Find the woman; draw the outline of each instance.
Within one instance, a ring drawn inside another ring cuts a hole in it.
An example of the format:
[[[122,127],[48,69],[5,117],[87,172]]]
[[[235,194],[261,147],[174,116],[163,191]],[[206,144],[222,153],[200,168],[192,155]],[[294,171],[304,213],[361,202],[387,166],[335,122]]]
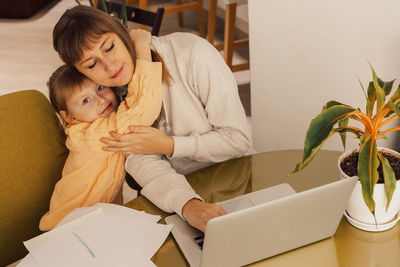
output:
[[[134,127],[134,132],[123,136],[113,133],[115,139],[103,138],[104,143],[110,145],[107,150],[130,155],[126,162],[126,170],[143,188],[141,193],[165,211],[178,213],[195,227],[203,231],[208,220],[225,213],[222,208],[217,205],[202,202],[197,194],[193,191],[183,175],[196,169],[234,157],[242,156],[249,148],[251,144],[250,131],[243,108],[238,95],[236,83],[232,74],[220,55],[207,41],[191,34],[183,33],[176,33],[161,37],[152,37],[153,60],[163,62],[163,108],[155,127]],[[118,87],[126,85],[131,79],[134,69],[131,63],[135,58],[133,44],[127,31],[122,25],[108,15],[94,8],[78,6],[66,11],[55,27],[53,33],[53,46],[64,62],[75,67],[79,71],[96,83],[106,86]],[[110,31],[122,41],[125,47],[116,47],[113,38],[106,38]],[[126,49],[133,58],[127,58],[123,56]]]

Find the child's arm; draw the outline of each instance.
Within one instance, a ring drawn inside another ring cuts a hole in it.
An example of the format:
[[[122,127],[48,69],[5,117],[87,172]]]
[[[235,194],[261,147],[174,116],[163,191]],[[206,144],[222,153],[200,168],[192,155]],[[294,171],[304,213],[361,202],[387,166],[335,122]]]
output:
[[[134,29],[130,31],[130,36],[134,44],[135,51],[137,59],[141,59],[149,61],[152,61],[151,54],[150,46],[151,42],[151,33],[145,30],[138,29]]]
[[[129,132],[129,125],[151,126],[160,114],[162,102],[162,66],[161,62],[150,62],[139,58],[135,67],[135,72],[128,86],[128,94],[125,100],[120,105],[117,112],[117,131],[121,134]]]

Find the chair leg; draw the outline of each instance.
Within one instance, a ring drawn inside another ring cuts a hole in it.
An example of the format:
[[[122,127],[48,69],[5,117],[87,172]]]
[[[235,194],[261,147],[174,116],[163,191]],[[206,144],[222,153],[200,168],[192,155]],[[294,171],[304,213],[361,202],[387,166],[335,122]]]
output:
[[[232,64],[234,36],[235,25],[236,13],[236,9],[237,5],[238,4],[235,3],[226,5],[225,20],[224,44],[224,58],[228,66],[232,69]]]
[[[147,10],[148,4],[148,0],[139,0],[139,8],[146,10]]]
[[[148,0],[139,0],[139,8],[144,9],[142,10],[147,10],[148,4]],[[145,29],[145,31],[147,27],[143,25],[140,25],[140,29]]]
[[[197,8],[198,12],[198,24],[199,32],[200,36],[204,38],[205,36],[205,25],[204,16],[203,5],[203,1],[201,0],[197,0],[197,4],[198,4]]]
[[[181,28],[182,27],[184,26],[183,19],[183,14],[182,12],[178,12],[177,14],[178,18],[178,24]],[[182,0],[176,0],[176,5],[180,5],[182,4]]]
[[[217,0],[210,0],[209,5],[208,17],[207,30],[207,39],[213,46],[214,44],[215,36],[216,18]]]

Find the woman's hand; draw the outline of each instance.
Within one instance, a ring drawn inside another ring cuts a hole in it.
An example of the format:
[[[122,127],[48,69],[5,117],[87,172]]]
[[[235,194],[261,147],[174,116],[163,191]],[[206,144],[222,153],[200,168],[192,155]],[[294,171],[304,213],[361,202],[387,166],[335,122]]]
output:
[[[156,128],[144,126],[130,126],[131,133],[128,133],[123,135],[116,132],[109,132],[113,139],[104,137],[99,140],[108,146],[103,147],[103,150],[112,152],[119,153],[126,155],[135,154],[162,154],[172,156],[174,148],[174,142],[172,137],[166,135]]]
[[[186,219],[189,224],[205,233],[206,226],[208,221],[213,218],[223,215],[227,213],[222,207],[216,204],[209,203],[203,202],[197,199],[191,199],[186,203],[182,209],[182,216]]]

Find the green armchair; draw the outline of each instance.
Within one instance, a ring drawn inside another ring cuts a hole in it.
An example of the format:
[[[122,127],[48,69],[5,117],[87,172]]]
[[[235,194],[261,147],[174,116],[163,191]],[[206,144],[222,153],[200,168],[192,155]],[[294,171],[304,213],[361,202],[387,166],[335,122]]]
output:
[[[41,216],[48,210],[49,202],[54,186],[60,177],[68,152],[65,146],[65,134],[53,109],[47,98],[40,92],[33,90],[27,90],[0,96],[0,149],[1,153],[0,162],[0,266],[5,266],[25,256],[27,252],[22,242],[31,238],[41,233],[38,227]]]

